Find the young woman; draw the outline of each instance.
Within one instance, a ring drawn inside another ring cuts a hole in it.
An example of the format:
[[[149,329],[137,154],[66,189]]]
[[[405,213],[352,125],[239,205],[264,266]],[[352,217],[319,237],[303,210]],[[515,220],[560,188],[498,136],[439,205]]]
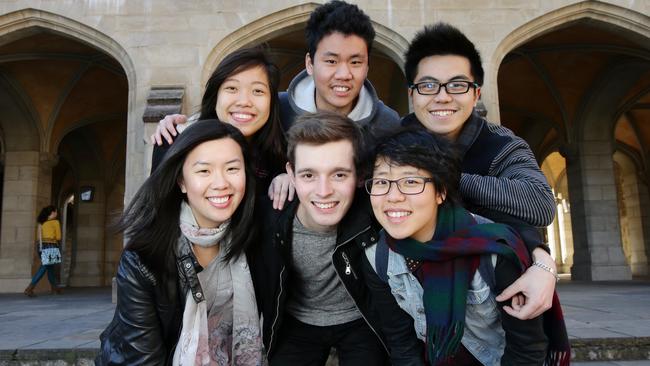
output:
[[[40,251],[48,247],[59,247],[59,243],[61,239],[61,232],[60,223],[57,219],[58,213],[55,206],[50,205],[43,208],[36,219],[38,224],[36,236],[38,244],[39,259],[40,261]],[[55,264],[49,264],[45,265],[42,263],[28,286],[24,291],[24,294],[29,297],[35,297],[34,288],[42,278],[46,271],[50,284],[52,293],[61,294],[61,289],[56,285]]]
[[[217,119],[237,127],[250,143],[252,161],[260,190],[267,188],[274,176],[285,171],[285,142],[279,118],[278,90],[280,77],[279,70],[260,48],[248,48],[236,51],[225,57],[219,64],[207,82],[201,105],[199,119]],[[163,125],[168,118],[173,120],[174,116],[170,116],[162,120],[157,132],[158,136],[154,140],[166,143],[161,146],[155,145],[152,160],[152,172],[156,167],[168,148],[167,140],[160,139],[164,132],[171,139]]]
[[[234,126],[214,120],[205,120],[192,124],[172,145],[159,166],[143,184],[123,214],[118,225],[124,232],[128,243],[120,260],[117,276],[118,300],[114,318],[100,337],[101,348],[95,364],[181,365],[259,365],[263,361],[258,312],[245,253],[254,236],[253,214],[255,191],[255,179],[249,179],[253,174],[244,136]]]
[[[506,225],[490,223],[485,219],[472,215],[459,204],[457,190],[460,178],[460,166],[448,143],[425,132],[412,130],[400,132],[378,144],[372,178],[365,181],[375,216],[384,229],[378,244],[365,252],[377,275],[370,273],[369,286],[375,290],[389,286],[398,304],[413,317],[417,336],[425,342],[426,360],[429,365],[517,365],[568,364],[570,355],[568,341],[558,301],[547,314],[531,320],[521,321],[507,314],[495,300],[495,296],[517,279],[531,263],[525,246],[515,231]]]

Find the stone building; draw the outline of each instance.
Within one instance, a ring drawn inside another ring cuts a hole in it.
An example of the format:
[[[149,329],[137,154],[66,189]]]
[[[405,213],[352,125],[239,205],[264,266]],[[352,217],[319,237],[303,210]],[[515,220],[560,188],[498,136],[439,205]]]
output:
[[[283,88],[304,65],[305,44],[302,30],[310,12],[321,2],[232,0],[188,1],[164,0],[96,0],[58,1],[0,0],[0,292],[15,292],[23,289],[39,262],[33,260],[35,218],[40,208],[52,202],[60,208],[65,235],[62,280],[70,286],[101,286],[111,283],[123,243],[108,227],[148,174],[151,148],[145,140],[155,127],[156,113],[175,110],[190,114],[198,108],[204,83],[223,55],[240,47],[265,43],[283,72]],[[461,28],[480,47],[487,75],[482,98],[490,119],[509,127],[528,141],[554,190],[558,204],[557,221],[546,229],[559,268],[580,280],[618,280],[647,275],[650,240],[650,174],[650,5],[649,1],[493,0],[464,1],[434,0],[358,0],[358,5],[372,17],[377,32],[369,76],[384,102],[403,114],[410,110],[402,68],[404,51],[412,35],[425,24],[444,20]]]

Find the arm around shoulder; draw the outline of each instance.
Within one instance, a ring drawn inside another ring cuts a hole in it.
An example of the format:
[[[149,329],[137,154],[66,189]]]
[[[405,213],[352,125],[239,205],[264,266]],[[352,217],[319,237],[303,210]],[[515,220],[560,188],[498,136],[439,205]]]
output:
[[[157,365],[164,364],[169,351],[165,349],[160,321],[158,319],[155,303],[154,289],[156,281],[152,274],[148,271],[135,252],[125,250],[121,257],[116,278],[118,296],[114,318],[100,337],[101,342],[100,353],[95,361],[97,365],[116,365],[120,364]]]

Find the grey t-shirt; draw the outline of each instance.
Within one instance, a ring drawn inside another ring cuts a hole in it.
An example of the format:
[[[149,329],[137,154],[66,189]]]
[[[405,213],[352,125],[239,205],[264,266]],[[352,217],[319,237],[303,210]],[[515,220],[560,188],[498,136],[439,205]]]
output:
[[[324,233],[311,231],[303,226],[296,217],[293,223],[293,236],[292,253],[293,269],[290,293],[287,303],[287,309],[288,313],[303,323],[318,326],[328,326],[341,324],[360,319],[361,315],[337,275],[332,262],[332,255],[336,245],[336,231]]]

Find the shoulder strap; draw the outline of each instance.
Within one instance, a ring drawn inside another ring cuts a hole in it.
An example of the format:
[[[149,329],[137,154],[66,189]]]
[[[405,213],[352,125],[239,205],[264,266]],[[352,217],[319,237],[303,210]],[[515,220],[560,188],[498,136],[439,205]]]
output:
[[[281,122],[284,132],[286,133],[293,123],[294,118],[293,114],[294,114],[290,104],[289,97],[289,92],[288,91],[284,92],[280,92],[279,95],[280,117]]]
[[[375,270],[381,280],[388,283],[388,277],[387,273],[389,250],[388,246],[384,240],[379,240],[376,245],[375,260]]]

